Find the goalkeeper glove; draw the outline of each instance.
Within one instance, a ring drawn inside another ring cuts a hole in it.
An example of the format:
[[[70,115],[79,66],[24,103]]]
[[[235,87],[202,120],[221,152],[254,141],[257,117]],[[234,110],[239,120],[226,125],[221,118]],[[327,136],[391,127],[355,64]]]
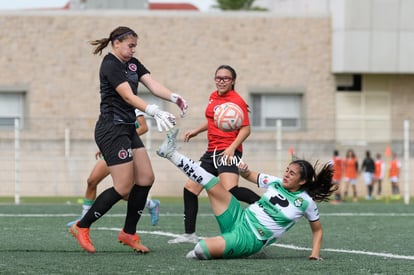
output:
[[[172,129],[176,124],[176,121],[174,116],[168,112],[167,112],[160,110],[158,106],[154,104],[151,104],[146,106],[145,112],[154,118],[157,124],[158,131],[162,132],[163,130],[168,131]]]
[[[184,99],[179,95],[175,93],[172,93],[170,98],[171,102],[175,103],[180,109],[181,111],[180,117],[184,117],[187,111],[188,107],[188,105],[185,99]]]

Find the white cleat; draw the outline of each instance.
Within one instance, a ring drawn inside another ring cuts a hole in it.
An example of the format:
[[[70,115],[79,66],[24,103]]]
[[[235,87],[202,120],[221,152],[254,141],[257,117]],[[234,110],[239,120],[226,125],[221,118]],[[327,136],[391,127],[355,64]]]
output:
[[[167,133],[166,138],[162,144],[160,146],[156,152],[159,156],[165,158],[169,159],[176,150],[176,145],[177,141],[176,138],[179,130],[178,128],[174,128],[168,132]]]
[[[188,252],[186,256],[187,259],[198,259],[196,255],[194,250],[192,250]]]

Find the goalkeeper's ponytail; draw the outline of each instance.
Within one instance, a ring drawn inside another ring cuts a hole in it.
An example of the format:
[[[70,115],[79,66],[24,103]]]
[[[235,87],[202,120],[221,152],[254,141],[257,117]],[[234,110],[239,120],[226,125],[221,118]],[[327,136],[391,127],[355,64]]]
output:
[[[138,37],[137,33],[128,27],[123,26],[119,26],[111,32],[108,38],[104,38],[95,40],[89,42],[92,46],[96,46],[94,50],[93,49],[93,54],[97,54],[101,55],[104,48],[105,49],[108,45],[110,41],[113,46],[114,41],[117,40],[122,41],[129,36]]]

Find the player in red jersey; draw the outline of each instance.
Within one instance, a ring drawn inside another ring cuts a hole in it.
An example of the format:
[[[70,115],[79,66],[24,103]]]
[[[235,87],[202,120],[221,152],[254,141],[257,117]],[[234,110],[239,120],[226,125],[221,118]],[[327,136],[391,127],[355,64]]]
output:
[[[188,142],[192,138],[203,132],[207,131],[208,143],[207,150],[200,159],[201,165],[205,170],[214,175],[219,177],[221,184],[239,200],[250,204],[258,200],[260,197],[250,189],[238,186],[239,175],[238,164],[241,160],[242,154],[242,143],[246,140],[250,133],[250,125],[248,113],[248,106],[240,95],[234,90],[236,79],[236,73],[234,69],[227,65],[222,65],[216,70],[214,78],[217,90],[211,93],[205,113],[206,121],[198,127],[185,133],[183,141]],[[198,243],[198,238],[195,232],[198,207],[198,196],[203,189],[202,186],[188,179],[185,185],[183,193],[184,203],[184,216],[185,234],[169,241],[169,243],[181,243],[185,242]],[[243,110],[244,116],[244,120],[240,129],[229,132],[225,132],[216,127],[214,120],[214,112],[216,107],[226,102],[232,102],[236,104]]]

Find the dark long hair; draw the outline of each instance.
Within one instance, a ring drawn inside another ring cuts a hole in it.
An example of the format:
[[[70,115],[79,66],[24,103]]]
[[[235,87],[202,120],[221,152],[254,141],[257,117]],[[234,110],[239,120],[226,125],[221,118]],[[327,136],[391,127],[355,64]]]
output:
[[[330,197],[335,190],[335,184],[332,183],[333,169],[333,165],[329,162],[324,164],[320,169],[318,161],[313,165],[305,160],[298,159],[291,162],[291,164],[297,164],[300,169],[300,178],[306,182],[302,186],[301,190],[305,190],[312,198],[315,202],[329,201]]]
[[[89,43],[92,45],[97,47],[93,50],[93,54],[97,54],[101,55],[104,48],[106,48],[110,41],[112,46],[115,40],[117,40],[122,41],[129,36],[138,37],[137,33],[128,27],[122,26],[115,28],[110,34],[109,37],[91,41]]]

